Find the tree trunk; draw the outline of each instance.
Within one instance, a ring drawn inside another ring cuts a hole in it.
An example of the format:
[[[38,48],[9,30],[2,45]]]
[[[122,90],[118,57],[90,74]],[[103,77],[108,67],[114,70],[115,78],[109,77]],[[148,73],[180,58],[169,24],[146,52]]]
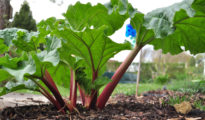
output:
[[[3,29],[7,27],[8,21],[11,17],[12,19],[12,10],[13,12],[11,5],[10,4],[10,0],[0,0],[0,29]]]

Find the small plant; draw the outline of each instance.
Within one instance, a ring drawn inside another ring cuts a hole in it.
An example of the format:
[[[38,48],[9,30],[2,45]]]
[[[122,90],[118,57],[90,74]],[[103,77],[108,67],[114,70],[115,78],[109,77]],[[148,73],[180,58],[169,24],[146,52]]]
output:
[[[190,99],[186,96],[173,96],[169,97],[169,100],[167,101],[163,101],[163,104],[168,103],[170,105],[174,106],[175,104],[179,104],[185,101],[190,101]],[[203,105],[203,101],[201,100],[197,100],[195,101],[194,101],[193,105],[194,107],[199,109],[203,111],[205,111],[205,106]]]
[[[204,102],[200,100],[194,102],[194,107],[195,107],[201,110],[201,111],[205,111],[205,105],[201,104]]]
[[[173,105],[182,103],[184,101],[190,101],[188,100],[190,99],[185,96],[171,96],[170,98],[169,96],[168,104],[173,106]]]

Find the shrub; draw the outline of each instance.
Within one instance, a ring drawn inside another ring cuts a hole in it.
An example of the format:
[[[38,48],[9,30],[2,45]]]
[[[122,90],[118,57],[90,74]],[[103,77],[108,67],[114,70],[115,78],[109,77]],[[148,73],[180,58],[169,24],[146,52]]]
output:
[[[157,77],[154,81],[157,83],[161,84],[165,84],[169,81],[169,77],[166,73],[166,75],[161,75]]]

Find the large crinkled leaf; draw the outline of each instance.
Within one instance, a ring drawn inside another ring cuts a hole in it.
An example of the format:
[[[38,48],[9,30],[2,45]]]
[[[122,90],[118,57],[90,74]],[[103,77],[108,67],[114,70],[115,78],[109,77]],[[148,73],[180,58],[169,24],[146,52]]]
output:
[[[181,10],[181,9],[185,10],[189,17],[193,17],[195,13],[194,9],[191,8],[191,3],[192,5],[193,0],[185,0],[179,3],[174,4],[168,7],[162,8],[157,9],[151,12],[146,15],[145,16],[145,21],[144,25],[149,29],[153,29],[155,33],[157,39],[158,38],[165,37],[171,34],[175,31],[174,24],[174,20],[175,14],[176,12]],[[184,16],[183,17],[184,19]]]
[[[41,39],[40,42],[41,42],[45,41],[40,38],[43,38],[47,35],[50,34],[53,29],[57,29],[55,25],[56,21],[57,21],[56,18],[52,17],[45,20],[43,20],[36,26],[38,27],[39,35],[38,40],[39,38]]]
[[[112,14],[114,13],[122,15],[129,15],[130,18],[134,17],[135,13],[138,13],[137,9],[133,8],[131,4],[127,2],[129,1],[127,0],[111,0],[110,2],[105,4],[104,6],[108,9],[108,14]]]
[[[2,87],[4,88],[0,91],[0,96],[7,94],[11,92],[13,92],[19,90],[26,89],[34,91],[38,89],[38,88],[33,81],[29,80],[25,81],[19,82],[14,82],[10,81],[4,86],[6,87]]]
[[[38,34],[31,32],[33,33],[30,33],[26,31],[17,31],[16,37],[15,37],[13,41],[15,46],[17,50],[21,50],[23,54],[22,53],[20,57],[13,57],[15,58],[10,57],[7,55],[3,57],[0,58],[0,65],[4,66],[1,68],[5,70],[9,73],[16,78],[17,81],[23,81],[25,75],[33,75],[41,77],[42,75],[42,70],[47,68],[51,66],[56,66],[59,62],[59,55],[57,49],[61,47],[61,40],[57,39],[57,38],[52,36],[44,38],[46,42],[44,51],[41,51],[36,48],[38,42],[35,42],[35,41],[38,36]],[[7,34],[6,31],[5,34]],[[23,46],[26,45],[25,47]]]
[[[0,48],[0,52],[7,52],[5,51],[9,49],[4,46],[12,47],[10,46],[14,46],[18,48],[18,50],[25,51],[27,52],[36,50],[37,46],[38,48],[37,44],[38,42],[37,37],[39,33],[37,32],[28,32],[27,30],[14,28],[7,28],[3,30],[0,30],[0,39],[2,42],[2,39],[4,44],[1,44]]]
[[[61,62],[65,64],[65,66],[70,67],[74,69],[75,69],[75,63],[77,62],[75,57],[73,55],[72,57],[72,52],[68,46],[64,43],[62,43],[62,47],[58,50],[60,55],[60,58]]]
[[[49,62],[53,64],[53,66],[56,66],[59,62],[59,57],[58,48],[62,47],[61,46],[61,40],[55,37],[46,37],[46,45],[45,50],[39,53],[37,53],[37,55],[40,61],[43,62]]]
[[[23,60],[19,66],[18,64],[18,67],[14,69],[6,67],[3,66],[2,69],[5,70],[10,74],[15,77],[16,80],[21,82],[24,81],[24,75],[27,74],[33,75],[36,71],[36,66],[34,61],[30,56],[27,62],[26,59],[24,62]],[[14,63],[9,63],[12,64]]]
[[[192,7],[195,11],[196,12],[195,15],[205,15],[205,4],[204,0],[195,0],[192,5]]]
[[[0,57],[0,69],[1,67],[2,66],[14,69],[18,68],[18,65],[20,65],[22,61],[27,59],[27,58],[26,54],[22,54],[22,56],[20,57],[11,58],[7,53],[5,56]]]
[[[145,23],[144,18],[144,14],[140,13],[136,13],[134,17],[130,19],[132,20],[130,22],[133,27],[137,32],[136,41],[137,43],[135,44],[140,45],[144,45],[155,38],[155,36],[153,30],[149,29],[148,29],[144,26],[143,25],[144,21]]]
[[[80,62],[82,62],[82,58],[78,56],[75,56],[73,53],[72,48],[70,48],[67,44],[67,42],[63,43],[62,42],[62,46],[59,50],[58,48],[58,51],[60,55],[60,62],[66,66],[70,68],[70,67],[74,70],[75,70],[80,66],[82,66],[79,64],[83,64]]]
[[[4,44],[6,44],[8,46],[12,45],[12,40],[16,39],[17,37],[17,32],[20,31],[27,32],[27,31],[23,29],[13,28],[5,28],[7,29],[0,30],[0,39],[3,39],[4,40]]]
[[[60,40],[55,37],[47,37],[46,40],[45,50],[40,52],[36,54],[35,52],[31,52],[32,57],[34,60],[36,64],[36,71],[35,75],[40,77],[41,75],[42,77],[42,70],[48,69],[48,68],[53,66],[57,66],[60,61],[60,57],[58,52],[58,48],[62,47],[61,46],[61,40]]]
[[[38,77],[42,77],[43,75],[42,71],[49,68],[50,67],[56,66],[59,62],[59,55],[57,49],[61,47],[61,40],[60,40],[55,37],[48,37],[44,38],[46,42],[44,51],[37,50],[36,47],[37,42],[33,45],[32,42],[33,38],[36,38],[36,34],[29,33],[20,31],[19,33],[18,31],[16,38],[20,38],[19,39],[15,39],[14,45],[16,45],[16,49],[20,49],[22,52],[21,56],[13,58],[7,55],[4,56],[0,58],[0,67],[3,69],[0,69],[0,75],[6,73],[7,72],[8,77],[4,76],[3,75],[1,81],[8,79],[9,76],[11,78],[14,77],[14,79],[9,81],[0,93],[0,95],[3,95],[8,93],[11,92],[22,89],[36,90],[38,89],[33,81],[27,79],[32,78],[32,76]],[[23,43],[26,45],[25,48],[20,44]],[[26,36],[28,35],[32,35],[30,37]],[[62,75],[62,70],[60,72]],[[10,75],[8,75],[9,72]]]
[[[82,58],[85,62],[88,65],[89,69],[100,70],[107,61],[108,60],[116,54],[122,50],[129,49],[130,49],[130,45],[129,43],[123,44],[119,44],[112,41],[109,37],[105,36],[104,32],[106,28],[106,26],[102,26],[97,29],[90,29],[88,28],[81,32],[74,32],[72,29],[68,28],[64,28],[64,29],[57,32],[55,33],[60,37],[64,39],[65,41],[65,45],[69,48],[70,48],[71,53]]]
[[[16,47],[19,49],[22,49],[20,50],[28,52],[31,51],[35,51],[37,48],[37,42],[36,38],[38,34],[37,32],[30,32],[30,33],[27,31],[18,31],[17,34],[17,38],[12,41],[12,42],[15,46]]]
[[[4,40],[0,38],[0,54],[2,54],[8,51],[8,46],[4,44]]]
[[[136,10],[132,8],[130,4],[128,4],[127,0],[112,0],[112,1],[104,6],[105,5],[99,4],[93,6],[89,3],[85,4],[80,4],[82,3],[78,2],[74,5],[70,5],[68,8],[67,12],[64,15],[68,21],[72,29],[79,31],[81,31],[85,28],[87,27],[89,28],[92,26],[97,29],[103,25],[105,25],[107,26],[106,33],[108,35],[110,35],[120,28],[121,28],[124,23],[124,21],[130,16],[127,14],[133,14],[137,11]],[[109,11],[109,15],[108,13]]]
[[[153,11],[144,16],[144,19],[140,19],[140,14],[135,14],[135,18],[132,19],[132,25],[136,25],[135,30],[136,28],[138,32],[139,30],[139,26],[144,26],[146,27],[139,37],[143,36],[143,38],[149,38],[153,37],[154,38],[150,41],[144,42],[146,43],[150,42],[150,44],[154,45],[155,50],[156,49],[162,49],[164,53],[170,52],[172,54],[177,54],[183,51],[181,47],[184,46],[185,50],[189,50],[192,54],[195,54],[205,52],[204,45],[205,47],[205,34],[204,36],[205,28],[205,1],[203,0],[185,0],[181,2],[174,4],[171,6],[165,8],[161,8]],[[154,32],[154,34],[150,35],[152,34],[146,33],[151,30],[155,31]]]
[[[66,64],[60,63],[59,62],[58,66],[52,67],[50,67],[47,69],[50,74],[55,82],[57,84],[64,87],[69,88],[70,82],[69,83],[70,79],[70,69]]]
[[[8,72],[2,69],[0,69],[0,74],[1,78],[0,76],[0,82],[11,79],[12,77]]]

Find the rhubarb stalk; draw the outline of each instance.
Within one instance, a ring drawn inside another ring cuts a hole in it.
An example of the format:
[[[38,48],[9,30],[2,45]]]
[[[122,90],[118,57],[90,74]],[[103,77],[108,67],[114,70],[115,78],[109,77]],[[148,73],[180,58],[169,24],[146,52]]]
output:
[[[51,76],[50,75],[46,69],[44,77],[40,79],[43,81],[43,82],[50,90],[53,94],[57,101],[60,103],[61,107],[61,108],[65,107],[65,103],[63,99],[56,86]]]
[[[100,95],[97,100],[97,107],[101,109],[104,108],[105,105],[113,91],[127,69],[134,59],[140,50],[143,46],[139,45],[141,46],[135,46],[135,47],[130,53],[125,60],[119,67],[115,73],[112,77],[112,79],[111,77],[112,82],[108,83]]]
[[[72,107],[76,107],[77,95],[77,84],[75,78],[75,71],[72,70],[72,67],[70,70],[71,75],[70,84],[70,98],[71,104],[74,106]]]

